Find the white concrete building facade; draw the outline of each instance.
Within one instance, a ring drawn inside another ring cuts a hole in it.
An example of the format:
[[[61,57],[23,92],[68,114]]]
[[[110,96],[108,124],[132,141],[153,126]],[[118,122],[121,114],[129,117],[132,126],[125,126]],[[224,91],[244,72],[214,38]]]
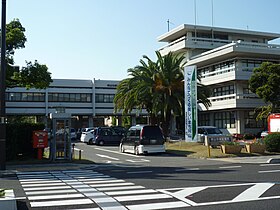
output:
[[[53,81],[47,89],[28,89],[19,87],[13,88],[8,88],[6,91],[6,111],[7,115],[16,115],[35,116],[42,117],[46,123],[49,118],[51,113],[60,112],[71,113],[72,117],[72,123],[76,127],[90,127],[98,125],[111,116],[121,116],[121,113],[114,113],[114,105],[113,101],[119,81],[109,80],[86,80],[64,79],[53,79]]]
[[[255,121],[254,108],[264,105],[263,101],[254,94],[249,91],[248,81],[254,68],[260,66],[262,62],[267,61],[275,63],[280,63],[280,45],[269,44],[270,41],[280,37],[280,34],[254,31],[233,29],[190,25],[184,24],[158,37],[158,41],[169,43],[159,50],[163,55],[171,51],[185,54],[187,65],[196,65],[198,70],[202,77],[201,83],[209,87],[212,92],[210,99],[212,105],[207,111],[204,106],[200,106],[201,110],[199,113],[199,125],[213,125],[218,127],[226,133],[252,133],[256,134],[267,127],[263,121]]]

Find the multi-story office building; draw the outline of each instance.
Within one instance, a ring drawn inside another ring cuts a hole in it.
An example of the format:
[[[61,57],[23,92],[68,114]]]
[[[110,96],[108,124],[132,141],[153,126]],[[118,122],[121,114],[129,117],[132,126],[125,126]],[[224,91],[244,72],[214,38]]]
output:
[[[121,116],[121,113],[114,113],[114,106],[113,101],[116,90],[116,87],[120,81],[106,80],[85,80],[63,79],[53,79],[53,81],[47,89],[40,90],[38,89],[27,89],[18,87],[14,88],[8,88],[6,91],[6,111],[7,115],[17,115],[36,116],[46,123],[50,116],[50,113],[60,112],[71,113],[72,117],[72,125],[75,127],[84,127],[100,125],[104,123],[104,120],[112,116]]]
[[[212,96],[209,98],[212,104],[208,111],[204,106],[200,106],[199,121],[199,125],[213,125],[218,127],[229,133],[257,133],[266,127],[263,121],[255,121],[254,108],[264,105],[263,101],[254,94],[249,91],[248,82],[254,68],[258,67],[262,62],[267,61],[278,63],[280,62],[280,45],[269,44],[270,41],[280,37],[280,34],[254,31],[233,29],[191,25],[182,25],[158,37],[158,41],[167,42],[167,46],[160,49],[161,54],[166,54],[171,51],[185,54],[187,65],[196,65],[198,70],[202,77],[201,83],[209,87],[212,91]]]

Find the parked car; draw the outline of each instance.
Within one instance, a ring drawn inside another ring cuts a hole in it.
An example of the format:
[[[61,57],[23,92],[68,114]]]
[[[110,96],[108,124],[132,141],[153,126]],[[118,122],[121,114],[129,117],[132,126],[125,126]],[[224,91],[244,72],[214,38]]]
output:
[[[121,141],[120,146],[120,151],[123,152],[127,152],[137,154],[135,155],[141,154],[156,153],[160,153],[165,152],[164,139],[162,131],[160,127],[159,126],[143,125],[137,125],[129,128],[128,132],[125,136]]]
[[[126,134],[127,130],[125,127],[121,126],[111,126],[111,128],[113,128],[117,134],[125,136],[124,135]]]
[[[94,141],[95,143],[95,132],[94,134],[95,130],[93,129],[91,130],[82,132],[81,136],[80,141],[88,144],[93,144]]]
[[[94,130],[95,137],[93,143],[95,143],[97,145],[119,145],[121,140],[123,136],[116,133],[115,130],[110,127],[99,127]]]
[[[88,127],[86,128],[79,128],[77,132],[77,139],[81,139],[82,134],[83,132],[87,132],[92,130],[95,128],[93,127]]]
[[[198,142],[204,143],[207,146],[209,142],[210,146],[211,146],[215,147],[219,145],[223,142],[228,141],[232,141],[232,136],[227,135],[223,134],[221,130],[216,127],[212,126],[198,126]]]

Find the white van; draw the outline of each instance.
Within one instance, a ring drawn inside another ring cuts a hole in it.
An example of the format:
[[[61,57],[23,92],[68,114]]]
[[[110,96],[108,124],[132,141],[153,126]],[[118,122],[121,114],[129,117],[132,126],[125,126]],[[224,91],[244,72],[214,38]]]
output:
[[[131,127],[126,134],[122,139],[120,145],[120,151],[123,152],[127,152],[132,153],[137,155],[140,154],[157,153],[161,153],[165,152],[164,138],[162,132],[161,128],[159,126],[143,125],[137,125]]]

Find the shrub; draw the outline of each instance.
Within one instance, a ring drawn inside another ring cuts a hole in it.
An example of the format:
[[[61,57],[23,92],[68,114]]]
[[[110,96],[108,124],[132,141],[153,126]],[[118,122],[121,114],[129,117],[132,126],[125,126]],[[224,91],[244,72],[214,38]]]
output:
[[[266,150],[272,152],[280,152],[280,133],[272,133],[274,134],[270,134],[265,137],[264,140],[266,146]]]

